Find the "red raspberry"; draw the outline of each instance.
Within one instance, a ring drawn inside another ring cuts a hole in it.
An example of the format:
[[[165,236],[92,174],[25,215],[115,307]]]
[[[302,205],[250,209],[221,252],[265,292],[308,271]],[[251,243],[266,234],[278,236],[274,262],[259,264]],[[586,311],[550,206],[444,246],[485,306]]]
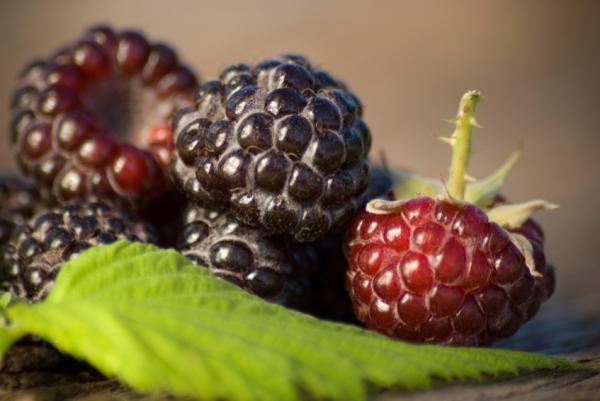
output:
[[[477,345],[486,344],[495,339],[512,335],[518,327],[533,316],[542,302],[551,295],[554,285],[553,268],[546,263],[543,250],[543,235],[540,227],[531,218],[516,230],[532,242],[535,258],[535,274],[529,269],[520,250],[511,240],[507,231],[495,223],[489,221],[485,213],[475,205],[461,205],[447,200],[437,201],[427,196],[408,200],[393,214],[378,215],[365,211],[356,216],[348,234],[345,251],[350,264],[347,274],[347,285],[357,317],[369,327],[392,337],[414,341]]]
[[[350,265],[346,275],[346,286],[352,300],[356,317],[370,328],[395,338],[421,342],[431,342],[461,345],[481,345],[512,334],[536,313],[541,303],[553,293],[555,279],[552,266],[546,263],[544,251],[544,235],[541,227],[529,217],[535,209],[556,207],[550,203],[540,200],[511,205],[500,195],[501,185],[520,154],[514,153],[503,166],[489,177],[479,181],[467,180],[472,128],[478,126],[473,115],[481,95],[472,90],[463,96],[455,122],[456,128],[451,137],[444,140],[453,147],[449,178],[445,186],[417,175],[397,173],[394,194],[400,201],[373,200],[354,220],[345,240],[345,255]],[[430,195],[417,197],[416,191]]]
[[[79,40],[47,59],[31,64],[23,72],[12,100],[12,140],[20,166],[24,173],[33,177],[62,203],[74,199],[115,199],[136,204],[162,195],[168,186],[168,169],[174,145],[170,129],[170,120],[178,109],[192,103],[197,84],[194,74],[180,63],[174,49],[160,43],[150,43],[141,33],[134,31],[116,32],[107,27],[95,27],[86,32]]]

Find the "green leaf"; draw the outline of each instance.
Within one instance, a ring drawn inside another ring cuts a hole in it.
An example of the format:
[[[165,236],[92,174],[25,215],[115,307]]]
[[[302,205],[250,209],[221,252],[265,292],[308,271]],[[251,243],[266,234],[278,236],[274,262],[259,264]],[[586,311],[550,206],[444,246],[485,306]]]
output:
[[[23,335],[36,334],[65,352],[87,361],[109,377],[116,377],[136,390],[147,392],[165,391],[177,395],[188,395],[204,400],[227,400],[231,401],[324,399],[333,400],[365,400],[372,389],[383,388],[417,389],[431,386],[434,380],[479,380],[491,375],[549,368],[580,368],[576,364],[556,358],[507,350],[479,348],[457,348],[427,345],[415,345],[390,340],[375,333],[351,326],[324,321],[263,301],[197,267],[177,252],[137,243],[121,242],[90,250],[64,267],[57,278],[53,292],[45,301],[35,304],[13,303],[3,312],[9,322],[0,327],[0,353]]]

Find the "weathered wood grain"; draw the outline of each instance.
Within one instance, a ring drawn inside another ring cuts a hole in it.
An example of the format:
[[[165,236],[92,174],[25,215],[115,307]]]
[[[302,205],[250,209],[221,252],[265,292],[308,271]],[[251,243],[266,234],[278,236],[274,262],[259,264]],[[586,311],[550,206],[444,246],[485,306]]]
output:
[[[574,372],[568,373],[556,371],[525,375],[517,378],[500,380],[483,384],[464,384],[448,386],[441,386],[433,390],[408,393],[399,392],[384,394],[373,398],[373,401],[489,401],[498,400],[509,401],[513,400],[534,401],[560,400],[569,401],[589,401],[600,400],[600,375],[588,372]],[[55,374],[44,372],[20,374],[17,382],[6,383],[6,376],[0,385],[6,388],[0,394],[0,400],[29,401],[57,401],[61,400],[80,401],[180,401],[184,399],[165,396],[152,396],[142,395],[132,392],[114,380],[103,380],[89,372]],[[600,369],[600,347],[590,350],[586,350],[571,358],[589,366]],[[7,383],[11,386],[18,385],[33,388],[6,390]]]

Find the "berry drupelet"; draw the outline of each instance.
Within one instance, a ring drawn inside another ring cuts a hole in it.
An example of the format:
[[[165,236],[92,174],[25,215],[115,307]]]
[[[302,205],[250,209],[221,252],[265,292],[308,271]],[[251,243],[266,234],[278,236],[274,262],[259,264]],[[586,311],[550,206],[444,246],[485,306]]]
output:
[[[117,32],[108,27],[101,26],[90,29],[82,37],[45,60],[32,63],[23,70],[17,90],[13,93],[12,108],[11,139],[22,171],[48,189],[55,199],[64,202],[76,199],[92,200],[97,199],[119,200],[123,203],[138,205],[161,195],[169,185],[168,166],[174,146],[170,129],[170,119],[180,107],[191,104],[197,87],[196,78],[189,69],[181,64],[175,51],[165,44],[149,42],[140,32],[128,30]]]
[[[359,101],[345,85],[301,56],[288,55],[272,60],[268,60],[251,67],[245,64],[232,65],[223,71],[218,80],[208,81],[200,87],[195,107],[182,110],[175,118],[173,127],[177,152],[172,164],[173,175],[191,200],[205,207],[230,207],[235,217],[246,224],[259,227],[268,232],[290,234],[299,242],[312,241],[331,230],[341,229],[360,207],[360,196],[368,186],[369,172],[367,157],[371,144],[370,132],[362,119],[362,108]]]
[[[182,253],[199,266],[207,268],[217,276],[227,280],[252,293],[270,301],[294,308],[304,309],[307,305],[310,280],[316,267],[316,256],[313,249],[308,245],[293,245],[279,237],[272,237],[257,229],[248,226],[238,221],[227,211],[208,210],[191,204],[185,212],[184,225],[178,248]]]
[[[125,240],[147,242],[156,242],[153,228],[125,210],[112,207],[103,202],[84,203],[79,202],[42,211],[26,223],[15,228],[11,240],[0,249],[0,288],[9,291],[18,297],[31,301],[37,301],[47,296],[62,265],[90,247],[114,242],[121,239]]]
[[[470,149],[471,126],[476,126],[473,114],[480,95],[476,92],[469,92],[462,99],[454,135],[448,140],[454,149],[450,175],[447,185],[448,194],[443,195],[444,187],[436,188],[430,180],[406,176],[396,188],[396,194],[403,198],[397,201],[375,200],[370,202],[365,210],[357,215],[347,233],[345,252],[350,266],[347,272],[347,288],[351,296],[357,318],[371,328],[392,337],[411,341],[444,343],[459,345],[482,345],[513,334],[526,321],[532,318],[541,304],[552,294],[554,287],[554,268],[546,262],[544,251],[544,235],[540,226],[529,217],[535,209],[554,207],[540,200],[516,205],[504,204],[498,194],[501,184],[515,158],[488,179],[467,185],[465,179]],[[415,196],[412,190],[417,187],[431,196]]]

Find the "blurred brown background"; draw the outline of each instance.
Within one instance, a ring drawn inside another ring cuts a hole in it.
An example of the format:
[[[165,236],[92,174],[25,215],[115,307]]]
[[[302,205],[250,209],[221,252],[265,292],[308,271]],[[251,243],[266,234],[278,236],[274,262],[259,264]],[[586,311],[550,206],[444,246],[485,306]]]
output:
[[[368,2],[330,1],[126,1],[119,0],[87,1],[1,1],[0,6],[0,120],[8,127],[8,101],[19,69],[31,58],[48,55],[52,50],[77,37],[88,24],[107,21],[118,28],[135,27],[145,30],[151,38],[164,40],[177,46],[181,55],[206,78],[215,77],[221,68],[240,59],[252,63],[283,52],[300,52],[348,82],[365,105],[366,118],[374,137],[374,155],[384,148],[392,167],[405,167],[437,177],[445,176],[450,156],[448,147],[432,139],[453,129],[441,119],[454,116],[460,95],[467,89],[479,88],[485,97],[477,117],[485,129],[476,131],[472,176],[482,177],[499,165],[521,141],[525,146],[524,157],[515,170],[505,191],[513,201],[542,197],[561,204],[560,210],[538,215],[546,229],[549,256],[558,267],[559,295],[553,302],[585,296],[587,305],[597,306],[594,314],[600,317],[600,214],[597,206],[600,195],[600,75],[600,1],[511,1],[486,2],[464,1],[378,1]],[[0,149],[0,167],[14,169],[13,157],[4,140]]]

